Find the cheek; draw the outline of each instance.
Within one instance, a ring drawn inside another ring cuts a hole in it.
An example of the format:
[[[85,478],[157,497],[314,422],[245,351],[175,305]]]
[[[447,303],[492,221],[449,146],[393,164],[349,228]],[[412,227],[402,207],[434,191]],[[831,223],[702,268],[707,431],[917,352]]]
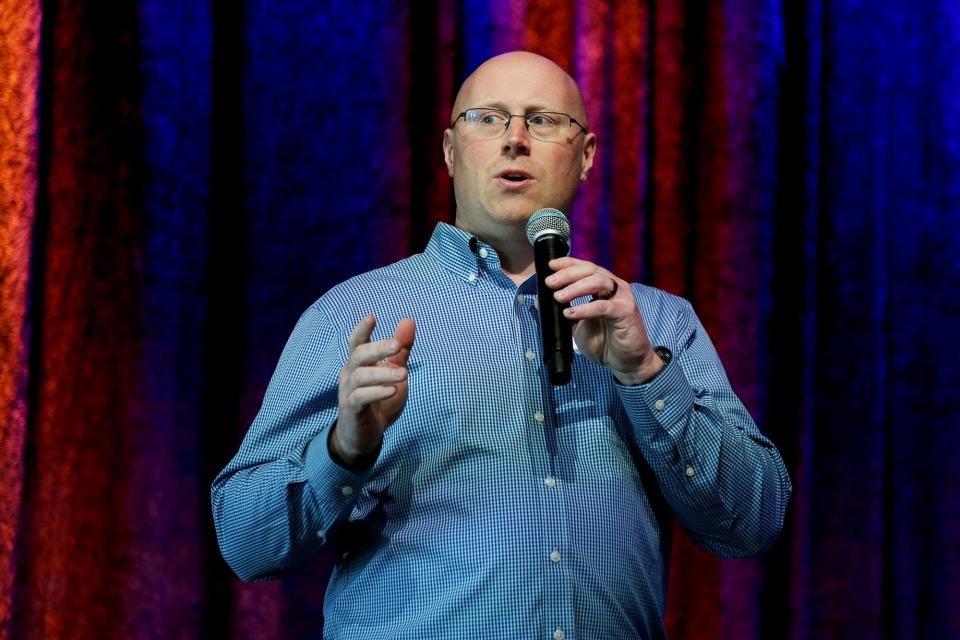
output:
[[[492,195],[488,187],[492,186],[485,183],[481,178],[475,167],[467,166],[460,166],[454,176],[453,183],[454,190],[461,205],[466,206],[470,203],[482,202]]]
[[[570,153],[565,150],[559,150],[552,155],[549,166],[551,167],[550,174],[553,178],[553,183],[556,188],[566,191],[570,188],[575,188],[579,182],[581,171],[581,165],[576,157],[571,158]]]
[[[460,148],[455,156],[453,165],[455,181],[458,177],[460,182],[465,186],[478,182],[482,173],[483,160],[485,156],[482,149],[473,144],[465,144]]]

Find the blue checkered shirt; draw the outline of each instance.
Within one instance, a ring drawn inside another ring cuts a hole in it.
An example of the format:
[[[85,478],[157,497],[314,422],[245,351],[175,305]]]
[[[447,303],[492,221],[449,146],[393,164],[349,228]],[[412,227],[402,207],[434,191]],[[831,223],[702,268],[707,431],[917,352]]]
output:
[[[501,270],[496,250],[457,228],[440,223],[423,253],[356,277],[330,290],[303,314],[286,345],[259,412],[235,457],[215,480],[212,489],[213,514],[223,557],[243,580],[271,580],[327,544],[335,545],[337,560],[326,592],[324,637],[341,639],[469,637],[557,640],[665,637],[663,618],[673,513],[702,548],[724,557],[752,555],[766,549],[779,534],[792,486],[776,448],[762,435],[731,388],[709,338],[686,300],[637,283],[632,288],[653,344],[669,347],[675,357],[650,383],[632,387],[617,384],[609,372],[576,353],[570,384],[551,387],[542,366],[535,277],[517,287]],[[416,319],[416,340],[409,359],[409,400],[398,420],[387,430],[379,457],[369,470],[358,475],[341,468],[330,458],[326,440],[337,415],[337,375],[347,356],[347,336],[361,318],[372,311],[379,321],[373,339],[388,337],[402,316]]]

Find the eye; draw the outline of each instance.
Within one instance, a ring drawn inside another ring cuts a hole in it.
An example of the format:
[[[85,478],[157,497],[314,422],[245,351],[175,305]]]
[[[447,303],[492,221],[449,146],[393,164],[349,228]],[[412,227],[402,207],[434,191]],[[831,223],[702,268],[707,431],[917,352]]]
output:
[[[494,126],[501,125],[507,120],[501,112],[493,110],[474,111],[472,119],[479,124],[485,126]]]
[[[527,121],[529,125],[536,126],[551,126],[556,124],[556,119],[545,113],[535,113],[527,115]]]

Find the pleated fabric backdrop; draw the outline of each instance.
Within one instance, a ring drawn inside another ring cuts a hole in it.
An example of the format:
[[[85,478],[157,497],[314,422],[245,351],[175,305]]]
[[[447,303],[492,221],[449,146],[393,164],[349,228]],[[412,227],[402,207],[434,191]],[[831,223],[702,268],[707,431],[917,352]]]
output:
[[[521,47],[551,56],[580,82],[600,145],[598,162],[573,211],[574,253],[690,299],[713,337],[733,384],[763,429],[779,445],[794,477],[795,495],[782,541],[761,560],[719,561],[695,549],[681,532],[674,547],[667,620],[673,638],[960,638],[960,420],[956,417],[960,384],[960,299],[953,291],[960,279],[960,9],[953,0],[902,2],[727,0],[716,2],[453,0],[355,2],[0,0],[0,404],[0,630],[9,638],[319,638],[329,558],[322,556],[282,582],[241,585],[218,556],[209,513],[208,483],[233,452],[257,408],[284,341],[300,312],[329,287],[349,276],[421,250],[436,220],[452,220],[452,190],[441,161],[440,140],[459,81],[488,55]]]

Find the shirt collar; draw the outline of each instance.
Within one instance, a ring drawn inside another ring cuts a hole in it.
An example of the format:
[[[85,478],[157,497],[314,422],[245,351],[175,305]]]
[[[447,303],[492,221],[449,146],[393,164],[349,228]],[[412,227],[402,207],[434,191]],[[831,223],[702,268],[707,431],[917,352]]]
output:
[[[442,267],[458,278],[474,286],[486,275],[495,286],[530,295],[536,295],[536,277],[532,276],[518,288],[502,270],[498,254],[494,248],[463,229],[439,221],[424,252],[438,261]]]
[[[499,262],[494,249],[471,234],[462,229],[439,221],[425,249],[425,253],[433,257],[447,270],[459,278],[472,283],[476,282],[484,265],[492,259]],[[485,254],[485,258],[480,257]]]

